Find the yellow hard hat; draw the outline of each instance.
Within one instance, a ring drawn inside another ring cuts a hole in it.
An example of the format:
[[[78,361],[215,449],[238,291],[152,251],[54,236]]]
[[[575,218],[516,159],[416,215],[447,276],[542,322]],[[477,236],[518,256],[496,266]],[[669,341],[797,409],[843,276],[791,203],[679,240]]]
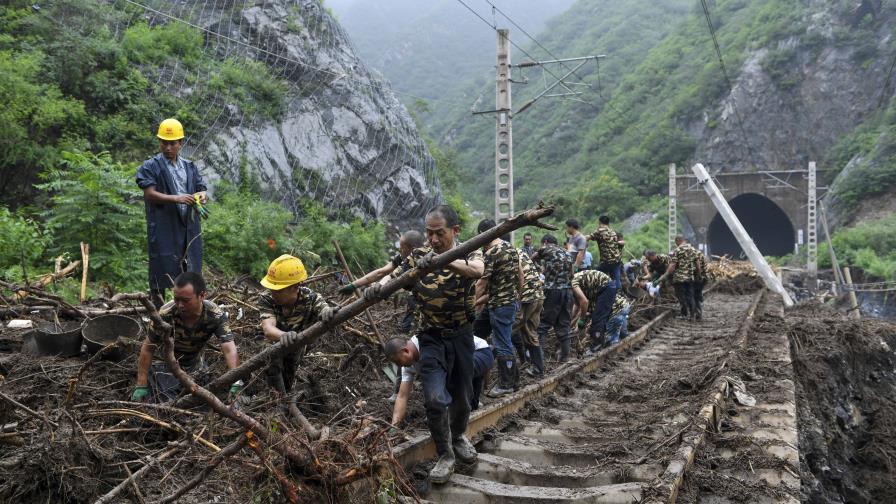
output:
[[[161,122],[158,129],[157,137],[163,140],[171,141],[176,140],[184,139],[184,130],[182,124],[177,119],[169,118]]]
[[[268,269],[267,274],[260,282],[264,287],[273,290],[280,290],[304,281],[307,277],[307,273],[302,261],[298,258],[288,254],[284,254],[271,262]]]

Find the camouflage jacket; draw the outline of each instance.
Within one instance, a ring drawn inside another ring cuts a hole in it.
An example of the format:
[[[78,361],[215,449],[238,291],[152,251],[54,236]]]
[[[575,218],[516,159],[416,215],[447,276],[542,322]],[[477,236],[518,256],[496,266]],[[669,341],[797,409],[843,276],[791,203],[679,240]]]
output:
[[[320,313],[328,304],[321,295],[305,287],[299,287],[297,300],[293,306],[287,307],[277,305],[269,294],[265,294],[260,297],[258,304],[260,312],[259,319],[263,320],[272,318],[276,320],[276,327],[282,331],[292,331],[299,332],[309,327],[320,320]]]
[[[571,288],[573,261],[568,253],[559,247],[554,245],[549,245],[539,249],[535,262],[539,265],[544,276],[544,289],[567,289]]]
[[[505,241],[499,239],[498,243],[485,250],[483,255],[484,267],[482,278],[488,281],[488,298],[487,307],[496,308],[511,304],[519,299],[519,282],[520,254],[515,248]]]
[[[689,243],[683,243],[675,249],[671,255],[671,260],[677,265],[673,273],[672,278],[672,283],[682,283],[694,281],[694,275],[698,252]]]
[[[475,316],[474,307],[475,297],[474,288],[476,279],[464,277],[446,267],[434,271],[422,277],[409,287],[417,303],[417,321],[421,330],[432,329],[456,329],[471,322]],[[418,260],[430,252],[431,248],[427,246],[414,250],[405,260],[402,265],[396,272],[396,276],[415,267]],[[482,260],[482,252],[475,250],[467,256],[466,261]]]
[[[620,314],[624,308],[631,306],[630,304],[625,296],[621,293],[617,293],[612,306],[611,311],[610,317],[614,317]]]
[[[189,368],[195,365],[201,352],[210,338],[214,335],[220,343],[234,341],[234,336],[230,329],[226,312],[210,301],[204,301],[202,312],[197,322],[190,329],[184,326],[177,315],[175,305],[173,301],[162,306],[159,312],[162,319],[174,327],[174,353],[182,367]],[[148,337],[152,343],[158,344],[162,343],[162,336],[151,321]]]
[[[599,296],[609,284],[611,280],[609,276],[602,272],[595,270],[585,270],[575,274],[572,281],[572,286],[580,288],[589,302],[589,313],[593,310],[596,302]]]
[[[699,267],[700,272],[698,274],[695,270],[695,281],[705,282],[708,280],[707,263],[706,256],[700,251],[695,249],[696,255],[696,263]]]
[[[524,283],[523,290],[520,296],[520,302],[524,303],[528,303],[540,300],[545,298],[543,291],[544,284],[538,267],[527,254],[520,253],[520,262],[522,266],[524,278]]]
[[[599,227],[596,231],[589,235],[589,239],[597,242],[600,255],[600,264],[613,264],[621,261],[621,249],[618,242],[617,233],[608,227]]]
[[[672,261],[670,256],[667,254],[657,254],[655,263],[645,259],[646,265],[652,279],[655,279],[664,274],[667,270]]]

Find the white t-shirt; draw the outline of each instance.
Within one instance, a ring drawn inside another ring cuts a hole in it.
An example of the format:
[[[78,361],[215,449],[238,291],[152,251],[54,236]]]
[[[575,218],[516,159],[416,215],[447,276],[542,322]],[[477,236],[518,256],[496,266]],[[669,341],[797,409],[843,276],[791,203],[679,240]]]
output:
[[[412,382],[420,371],[422,365],[422,361],[418,359],[418,361],[413,366],[407,367],[402,367],[401,372],[401,382]],[[485,348],[489,348],[489,344],[484,339],[474,336],[474,352]],[[419,356],[419,342],[417,336],[413,336],[409,340],[417,350]]]

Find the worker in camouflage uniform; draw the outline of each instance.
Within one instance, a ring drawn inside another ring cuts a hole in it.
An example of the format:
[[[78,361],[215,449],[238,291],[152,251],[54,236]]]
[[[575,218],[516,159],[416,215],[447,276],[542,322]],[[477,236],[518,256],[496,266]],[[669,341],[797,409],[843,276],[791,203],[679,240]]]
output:
[[[322,296],[301,284],[308,276],[301,259],[285,253],[270,263],[266,276],[260,282],[268,291],[258,301],[260,324],[265,337],[272,343],[279,342],[289,345],[297,339],[297,334],[317,322],[329,323],[338,309],[329,306]],[[299,361],[304,351],[303,347],[272,359],[267,371],[268,384],[281,396],[291,391]]]
[[[573,261],[569,254],[559,246],[557,238],[551,234],[546,234],[542,239],[540,248],[533,257],[534,262],[539,266],[544,276],[544,294],[543,309],[538,328],[539,345],[543,353],[546,346],[547,335],[550,329],[554,330],[560,349],[560,363],[568,361],[571,352],[570,331],[570,324],[572,316],[573,298],[572,289]]]
[[[520,306],[519,301],[523,283],[522,269],[518,252],[509,242],[497,237],[483,248],[484,271],[476,286],[478,308],[484,304],[479,316],[488,319],[491,328],[492,344],[495,349],[499,382],[486,394],[490,397],[501,397],[518,389],[520,364],[516,360],[512,336],[513,323]],[[478,232],[482,233],[496,226],[495,220],[485,219],[479,223]]]
[[[518,250],[522,253],[530,257],[534,254],[535,250],[533,243],[533,237],[531,233],[527,232],[523,235],[523,246]]]
[[[180,367],[190,374],[201,373],[205,368],[202,351],[212,336],[216,337],[228,369],[234,369],[239,365],[238,356],[233,334],[229,327],[227,314],[212,302],[205,299],[206,285],[201,275],[193,272],[180,273],[174,281],[174,300],[162,306],[159,314],[164,321],[173,327],[174,353]],[[165,402],[176,398],[182,386],[164,362],[152,363],[154,351],[163,341],[165,335],[160,333],[160,329],[151,322],[147,338],[142,345],[137,362],[137,375],[136,386],[131,396],[132,401],[138,402],[150,399],[154,402]],[[237,395],[243,384],[241,380],[231,385],[230,392]],[[202,381],[201,377],[193,377]]]
[[[693,294],[696,311],[696,320],[702,320],[703,316],[703,294],[705,286],[708,281],[708,273],[706,257],[701,251],[695,250],[696,254],[695,279],[693,283]]]
[[[543,352],[539,340],[537,331],[543,309],[544,296],[543,289],[544,283],[539,269],[529,256],[521,253],[520,262],[522,268],[524,284],[520,297],[520,310],[513,327],[513,344],[517,349],[521,363],[526,360],[532,364],[526,372],[535,378],[543,375],[545,370]]]
[[[607,323],[611,313],[616,294],[613,281],[607,274],[596,270],[586,270],[575,274],[572,281],[572,289],[577,303],[573,314],[573,324],[577,324],[579,319],[590,317],[589,340],[589,346],[584,355],[589,357],[610,343],[605,337]]]
[[[617,235],[609,226],[610,220],[608,216],[603,215],[599,217],[599,224],[598,229],[587,237],[590,241],[596,241],[599,248],[600,258],[597,270],[606,273],[613,281],[616,290],[621,289],[621,281],[620,277],[621,269],[621,252],[620,241]]]
[[[658,280],[658,284],[670,277],[681,308],[679,318],[688,319],[686,318],[696,319],[696,306],[694,297],[693,284],[698,264],[696,256],[699,252],[694,249],[682,236],[676,236],[675,240],[676,248],[670,256],[670,264],[665,273]]]
[[[481,251],[472,252],[466,257],[420,277],[418,281],[409,287],[416,300],[420,317],[419,343],[421,380],[428,427],[439,457],[430,474],[431,481],[439,484],[447,482],[454,470],[455,456],[465,463],[471,463],[477,459],[476,450],[464,434],[468,423],[470,411],[470,398],[473,392],[474,360],[475,349],[471,324],[474,318],[474,287],[476,279],[482,275],[484,267]],[[455,247],[461,230],[459,216],[450,206],[440,205],[431,210],[425,218],[428,246],[413,251],[395,274],[400,274],[413,268],[427,268],[436,254],[442,254]]]
[[[628,318],[631,305],[625,296],[621,293],[617,293],[612,306],[608,322],[606,328],[607,336],[610,345],[616,344],[621,340],[628,336]]]

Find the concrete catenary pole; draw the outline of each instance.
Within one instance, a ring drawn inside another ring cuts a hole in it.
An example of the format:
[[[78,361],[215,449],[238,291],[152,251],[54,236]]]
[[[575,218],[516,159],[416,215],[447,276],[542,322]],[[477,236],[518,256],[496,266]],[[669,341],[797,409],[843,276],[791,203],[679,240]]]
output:
[[[666,253],[671,252],[675,247],[674,240],[677,234],[677,193],[676,166],[674,163],[669,165],[669,170],[668,175],[669,179],[668,198],[668,249]]]
[[[500,28],[497,32],[496,98],[496,146],[495,169],[495,220],[499,223],[512,217],[514,212],[513,173],[512,109],[510,80],[511,62],[509,36],[509,30]]]
[[[816,208],[817,202],[816,187],[817,189],[816,162],[810,162],[808,169],[808,190],[807,213],[807,266],[808,286],[811,293],[816,293],[818,288],[818,274],[817,267],[818,251],[817,228],[817,213]]]
[[[746,231],[718,188],[715,184],[702,164],[698,163],[691,168],[693,172],[733,234],[768,288],[772,291],[782,296],[785,306],[793,306],[793,302],[789,295],[756,246],[752,239]]]

